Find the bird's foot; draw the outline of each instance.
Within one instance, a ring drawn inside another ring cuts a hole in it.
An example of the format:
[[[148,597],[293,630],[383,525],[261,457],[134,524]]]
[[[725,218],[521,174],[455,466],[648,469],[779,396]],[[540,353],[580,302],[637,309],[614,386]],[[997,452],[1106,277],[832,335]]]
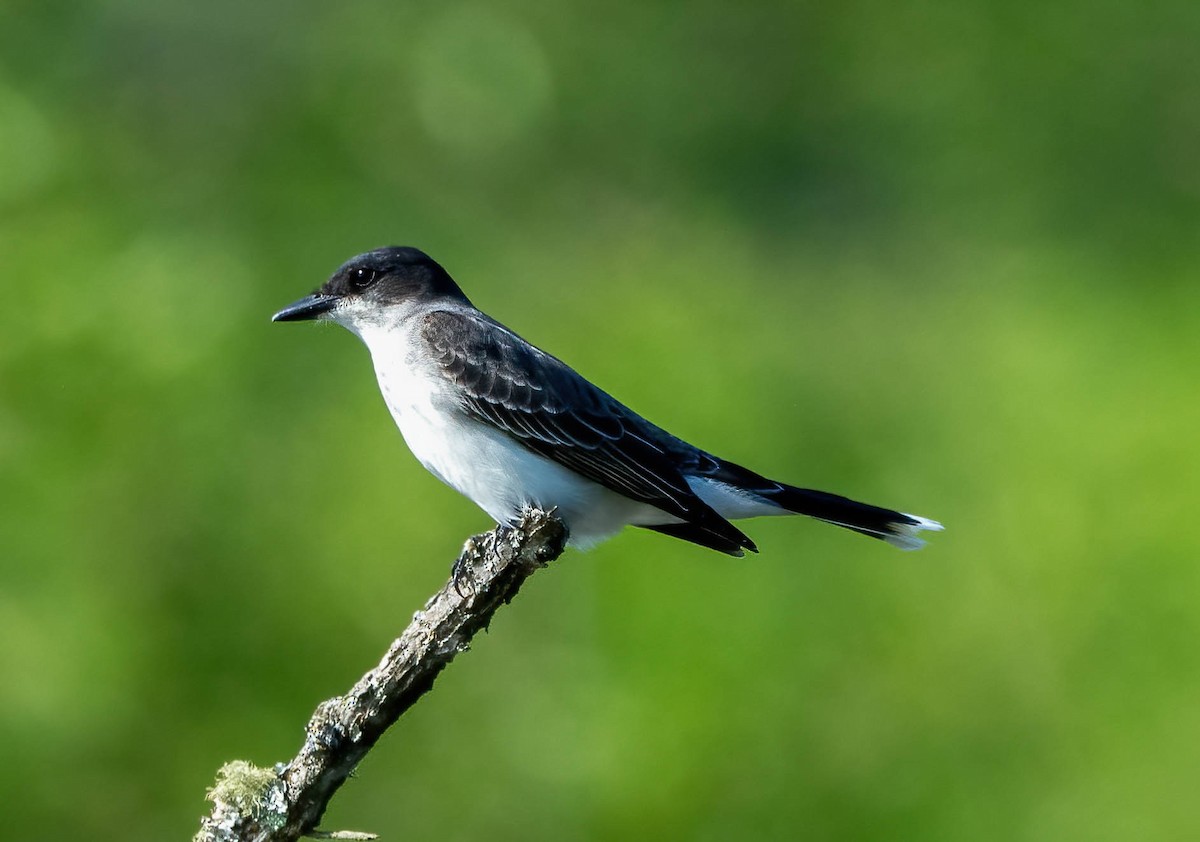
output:
[[[466,541],[461,552],[452,565],[451,572],[451,582],[455,591],[461,599],[475,594],[476,588],[471,569],[471,559],[479,554],[477,540],[478,536],[473,536]]]
[[[546,566],[552,561],[557,558],[565,551],[566,545],[569,539],[569,534],[565,528],[550,541],[543,546],[539,547],[535,555],[535,561],[541,566]]]

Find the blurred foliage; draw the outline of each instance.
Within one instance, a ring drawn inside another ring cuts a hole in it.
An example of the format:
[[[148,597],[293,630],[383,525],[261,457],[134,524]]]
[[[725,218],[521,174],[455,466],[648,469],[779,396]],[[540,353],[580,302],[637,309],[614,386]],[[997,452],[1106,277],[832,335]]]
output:
[[[1200,330],[1200,5],[1188,2],[733,3],[322,3],[10,2],[0,11],[0,667],[6,837],[153,840],[190,837],[218,766],[238,756],[263,764],[291,757],[311,709],[369,668],[487,518],[415,465],[380,403],[364,350],[343,331],[268,324],[272,310],[317,286],[344,258],[380,244],[417,244],[444,262],[478,304],[683,437],[776,477],[938,517],[949,530],[916,556],[800,519],[748,524],[763,553],[742,562],[636,530],[545,571],[373,754],[330,809],[327,826],[372,829],[392,839],[665,839],[1158,840],[1200,838],[1192,787],[1200,774],[1200,541],[1191,519],[1200,488],[1197,340]]]

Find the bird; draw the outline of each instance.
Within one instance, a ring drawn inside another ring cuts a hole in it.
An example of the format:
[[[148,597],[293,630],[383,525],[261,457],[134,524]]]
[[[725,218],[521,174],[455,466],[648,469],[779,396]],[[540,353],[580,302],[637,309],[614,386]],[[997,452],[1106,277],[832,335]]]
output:
[[[442,265],[417,248],[394,246],[371,250],[347,261],[317,290],[274,313],[273,322],[321,320],[337,323],[359,337],[370,352],[381,395],[410,450],[430,473],[471,500],[502,527],[512,527],[530,507],[554,512],[566,528],[568,546],[588,548],[630,526],[645,528],[737,557],[758,547],[733,521],[749,517],[801,514],[910,550],[925,545],[918,532],[943,530],[935,520],[777,481],[699,448],[653,424],[562,362],[476,308]]]

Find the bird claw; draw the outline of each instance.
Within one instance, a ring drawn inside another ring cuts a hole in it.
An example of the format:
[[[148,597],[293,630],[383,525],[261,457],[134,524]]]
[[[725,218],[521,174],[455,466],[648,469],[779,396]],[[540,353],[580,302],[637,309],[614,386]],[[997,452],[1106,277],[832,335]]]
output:
[[[499,523],[490,535],[474,536],[467,540],[460,554],[452,565],[451,572],[451,583],[458,596],[464,599],[474,595],[477,591],[476,581],[471,568],[471,559],[480,553],[479,539],[484,539],[490,542],[493,547],[512,542],[512,536],[519,531],[509,524]],[[568,536],[565,530],[555,540],[539,548],[533,561],[539,566],[545,566],[563,552],[568,540]]]
[[[477,552],[475,536],[467,540],[460,554],[452,565],[451,572],[451,583],[457,595],[464,599],[475,594],[476,588],[473,576],[471,572],[469,558]]]
[[[535,556],[535,561],[542,566],[546,566],[552,561],[557,558],[564,552],[568,539],[568,534],[565,529],[551,541],[537,550]]]

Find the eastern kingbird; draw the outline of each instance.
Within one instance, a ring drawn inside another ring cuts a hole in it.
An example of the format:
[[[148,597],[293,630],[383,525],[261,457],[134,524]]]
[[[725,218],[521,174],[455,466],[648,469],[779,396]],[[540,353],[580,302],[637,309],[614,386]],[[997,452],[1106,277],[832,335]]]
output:
[[[273,321],[330,320],[355,333],[370,350],[382,396],[411,451],[432,474],[476,503],[499,524],[512,525],[529,506],[554,511],[567,527],[571,545],[590,546],[631,525],[647,528],[736,556],[757,547],[729,520],[764,515],[804,514],[910,550],[924,546],[918,531],[943,529],[937,521],[775,481],[697,448],[647,421],[567,366],[475,308],[449,274],[437,262],[413,247],[388,247],[369,252],[344,263],[319,290],[275,313]]]

